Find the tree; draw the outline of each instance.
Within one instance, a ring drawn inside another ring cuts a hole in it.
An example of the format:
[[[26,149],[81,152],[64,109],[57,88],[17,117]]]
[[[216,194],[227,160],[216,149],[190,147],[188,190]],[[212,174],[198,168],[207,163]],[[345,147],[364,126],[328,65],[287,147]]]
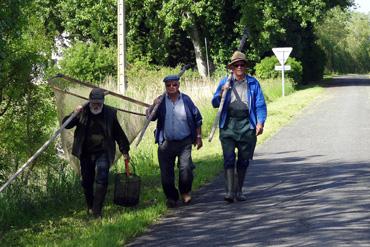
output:
[[[239,16],[232,0],[223,0],[179,1],[128,0],[126,1],[127,55],[128,61],[143,60],[151,64],[175,66],[179,63],[189,63],[195,60],[200,74],[206,77],[204,39],[206,36],[211,43],[211,54],[216,62],[220,61],[225,62],[236,47],[231,46],[238,34],[235,30],[235,23]],[[116,2],[111,0],[103,0],[98,2],[90,0],[79,1],[73,0],[67,0],[58,4],[62,18],[61,24],[73,40],[87,41],[108,47],[116,47]]]
[[[8,0],[0,2],[0,57],[0,96],[0,127],[2,131],[0,133],[0,176],[7,177],[7,172],[13,171],[32,153],[43,143],[48,136],[55,120],[53,113],[53,109],[50,103],[51,97],[50,92],[37,85],[40,78],[49,64],[53,45],[53,41],[51,30],[45,27],[45,18],[40,11],[42,8],[39,1],[19,1]]]
[[[292,55],[302,61],[303,69],[303,81],[315,80],[321,78],[323,69],[320,68],[323,60],[322,51],[316,44],[317,37],[315,36],[313,27],[317,24],[320,19],[324,17],[327,11],[334,6],[339,6],[343,8],[350,6],[352,0],[340,0],[336,1],[322,0],[309,0],[303,2],[299,0],[273,1],[275,0],[260,1],[256,0],[249,1],[236,0],[237,5],[241,8],[241,15],[242,13],[241,23],[248,26],[251,30],[250,48],[248,52],[248,56],[251,60],[256,61],[263,57],[272,55],[271,48],[275,46],[289,46],[293,47]]]
[[[370,71],[370,38],[370,16],[359,13],[345,11],[339,8],[333,8],[328,14],[316,27],[315,31],[318,38],[318,43],[325,53],[327,58],[327,62],[325,67],[328,72],[345,73],[362,73]]]

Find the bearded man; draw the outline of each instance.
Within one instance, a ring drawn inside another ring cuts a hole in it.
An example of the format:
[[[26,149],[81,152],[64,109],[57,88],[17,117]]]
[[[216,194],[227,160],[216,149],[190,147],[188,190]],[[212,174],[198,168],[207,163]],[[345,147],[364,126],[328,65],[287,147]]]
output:
[[[81,184],[83,188],[87,206],[87,212],[97,218],[102,218],[102,208],[107,190],[109,169],[115,158],[116,147],[115,143],[117,142],[119,148],[125,159],[129,159],[129,142],[117,119],[117,113],[115,109],[104,104],[104,90],[95,87],[90,93],[89,98],[89,103],[84,107],[80,105],[76,107],[74,111],[78,113],[66,127],[68,129],[75,127],[73,147],[72,154],[80,159],[81,174],[82,180]],[[63,122],[69,118],[70,115],[64,118]],[[94,191],[94,181],[95,183],[95,194]]]

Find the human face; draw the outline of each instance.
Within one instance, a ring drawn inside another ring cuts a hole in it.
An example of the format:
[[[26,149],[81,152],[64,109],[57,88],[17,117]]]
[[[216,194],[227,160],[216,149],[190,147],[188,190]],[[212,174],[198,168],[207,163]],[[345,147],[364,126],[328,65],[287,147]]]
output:
[[[178,93],[179,87],[179,82],[177,81],[167,81],[165,84],[166,88],[166,92],[169,94],[174,94]]]
[[[102,112],[103,107],[103,103],[100,103],[90,102],[89,105],[90,110],[92,114],[96,115]]]
[[[237,79],[242,79],[240,78],[244,77],[246,69],[246,63],[242,61],[239,61],[232,64],[232,70]]]

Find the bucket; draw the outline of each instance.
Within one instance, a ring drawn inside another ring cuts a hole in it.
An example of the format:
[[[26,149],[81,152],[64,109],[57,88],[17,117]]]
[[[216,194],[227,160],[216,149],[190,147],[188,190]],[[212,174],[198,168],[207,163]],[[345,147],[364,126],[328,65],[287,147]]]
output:
[[[125,206],[129,207],[136,206],[139,202],[140,193],[141,181],[140,177],[135,174],[130,174],[128,162],[128,160],[125,160],[125,166],[126,172],[124,173],[119,173],[115,175],[114,196],[114,203],[121,206]]]

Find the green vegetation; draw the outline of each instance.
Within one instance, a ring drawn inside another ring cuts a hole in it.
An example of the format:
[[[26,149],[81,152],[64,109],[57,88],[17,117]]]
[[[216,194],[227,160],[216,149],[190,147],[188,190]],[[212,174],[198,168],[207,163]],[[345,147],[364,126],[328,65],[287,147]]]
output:
[[[281,71],[276,71],[275,69],[275,65],[281,65],[275,55],[270,57],[266,57],[259,63],[255,66],[256,76],[261,79],[278,78],[281,76]],[[302,81],[302,66],[300,62],[293,58],[289,57],[287,60],[286,65],[290,65],[291,66],[291,70],[286,71],[286,77],[292,79],[296,85],[300,82]]]
[[[117,62],[116,53],[116,49],[109,48],[103,47],[93,43],[76,42],[76,44],[68,49],[65,50],[64,56],[60,63],[61,68],[60,72],[67,75],[79,78],[80,80],[92,82],[96,84],[100,84],[104,81],[107,76],[115,74],[115,70]]]
[[[318,42],[325,53],[327,61],[325,67],[326,73],[370,73],[370,67],[370,14],[354,13],[345,12],[339,8],[333,8],[316,28],[316,32],[319,39]]]

